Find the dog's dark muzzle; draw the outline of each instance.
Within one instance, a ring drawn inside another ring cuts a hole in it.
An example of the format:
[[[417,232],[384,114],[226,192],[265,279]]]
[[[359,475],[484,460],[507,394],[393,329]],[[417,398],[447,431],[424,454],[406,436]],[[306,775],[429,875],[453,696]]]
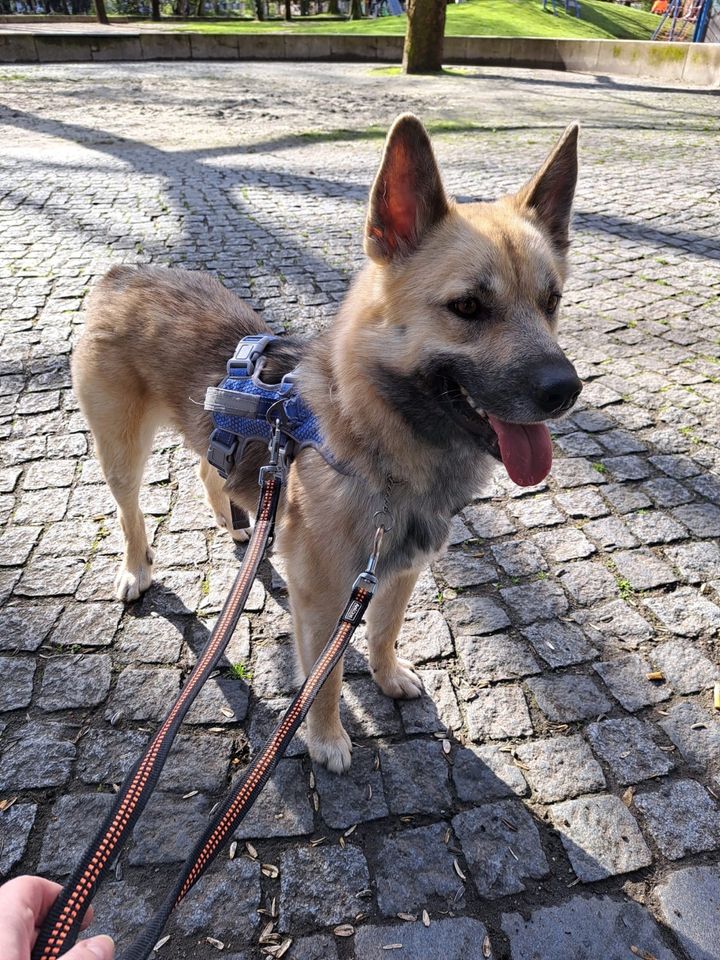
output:
[[[530,376],[530,381],[533,398],[539,408],[548,415],[560,415],[570,410],[577,400],[583,388],[583,384],[579,379],[572,364],[568,360],[564,360],[536,367]]]

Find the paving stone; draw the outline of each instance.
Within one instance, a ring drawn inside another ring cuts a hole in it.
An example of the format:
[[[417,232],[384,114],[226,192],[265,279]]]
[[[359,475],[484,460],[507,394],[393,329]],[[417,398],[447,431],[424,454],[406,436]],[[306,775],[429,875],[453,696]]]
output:
[[[198,881],[197,885],[175,910],[173,915],[172,926],[189,936],[210,936],[223,942],[230,940],[240,943],[247,942],[252,938],[260,920],[257,910],[261,903],[260,865],[243,857],[232,860],[223,860]]]
[[[162,628],[157,637],[149,626],[147,632],[152,634],[145,656],[152,652],[156,656],[173,657],[176,649],[181,647],[182,635],[182,625],[151,617],[150,623],[159,623]],[[227,664],[239,664],[248,665],[250,658],[250,620],[246,617],[241,617],[233,633],[220,662],[221,669]],[[196,619],[191,623],[189,644],[190,650],[190,662],[194,664],[207,644],[217,618],[212,617],[204,620]],[[147,620],[137,620],[138,625],[147,623]],[[153,650],[156,640],[159,647],[157,651]],[[131,622],[130,626],[134,626],[136,622]]]
[[[707,712],[701,704],[691,701],[683,701],[672,706],[668,712],[668,716],[660,721],[660,725],[678,749],[683,758],[690,768],[700,773],[717,777],[720,772],[720,720],[715,713]]]
[[[420,923],[410,924],[406,923],[381,927],[365,926],[359,927],[355,938],[356,955],[364,960],[385,960],[389,953],[394,951],[413,960],[436,960],[441,957],[445,960],[463,960],[474,955],[478,945],[483,943],[487,934],[483,924],[468,917],[436,920],[427,928]],[[402,943],[402,950],[390,945]]]
[[[465,858],[480,896],[493,899],[525,890],[525,882],[529,879],[541,879],[549,873],[549,867],[541,846],[539,833],[531,816],[520,801],[504,800],[474,808],[454,817],[452,823],[456,835],[460,841]]]
[[[670,543],[675,541],[684,539],[687,535],[687,529],[662,511],[650,511],[643,513],[630,515],[626,519],[626,523],[641,543],[650,545]]]
[[[603,489],[602,494],[615,510],[621,514],[627,514],[637,510],[641,510],[651,506],[651,501],[641,488],[636,485],[623,483],[609,484]]]
[[[296,760],[283,760],[279,764],[263,791],[262,798],[249,812],[236,829],[233,835],[238,838],[255,838],[300,836],[311,833],[313,829],[314,819],[309,797],[310,792],[307,778],[302,769],[301,763]]]
[[[0,536],[0,566],[14,566],[24,564],[28,558],[40,535],[41,527],[33,526],[15,526],[6,528]]]
[[[445,604],[443,610],[455,635],[476,635],[493,633],[510,625],[508,617],[504,610],[493,600],[488,597],[460,597]]]
[[[417,673],[423,685],[423,693],[419,698],[398,701],[404,729],[407,734],[422,733],[434,733],[438,731],[459,730],[462,726],[462,720],[448,671],[442,670],[418,670]]]
[[[295,669],[295,649],[294,642],[288,640],[267,644],[256,646],[254,652],[255,660],[253,672],[253,690],[259,697],[275,697],[281,694],[295,692],[296,686]]]
[[[347,773],[340,775],[334,774],[318,764],[313,764],[317,791],[319,795],[321,816],[328,826],[336,830],[344,830],[354,825],[383,818],[389,815],[379,765],[379,757],[376,751],[362,746],[354,746],[351,767]]]
[[[66,608],[52,634],[51,643],[62,647],[75,646],[89,646],[96,647],[107,646],[111,644],[122,614],[122,606],[118,603],[90,603],[84,604],[70,603]]]
[[[494,505],[475,505],[467,507],[463,512],[463,516],[472,527],[479,538],[486,539],[491,539],[515,532],[517,528],[500,506]]]
[[[590,660],[597,656],[597,651],[588,642],[582,630],[575,626],[557,621],[548,621],[535,624],[522,630],[523,634],[546,663],[551,667],[567,666]]]
[[[0,657],[0,712],[14,710],[28,706],[32,698],[33,681],[36,665],[33,660],[16,657]]]
[[[134,720],[161,720],[180,691],[180,671],[175,669],[162,669],[156,670],[127,667],[120,674],[106,712],[106,719],[114,721],[121,717],[123,721]]]
[[[554,526],[562,523],[564,518],[554,505],[550,498],[536,497],[510,504],[509,510],[516,519],[527,528],[548,527]],[[576,461],[565,461],[565,463],[573,463]],[[557,479],[554,468],[553,476]]]
[[[523,796],[529,792],[521,770],[511,760],[510,756],[492,745],[480,746],[471,745],[459,749],[455,755],[452,770],[452,775],[456,791],[461,801],[479,803],[514,795]]]
[[[652,862],[652,856],[632,815],[618,797],[606,795],[569,800],[550,807],[550,814],[577,877],[585,883],[632,871],[648,865]]]
[[[46,662],[38,704],[45,711],[65,710],[77,707],[93,707],[104,701],[109,691],[111,679],[111,658],[107,655],[96,654],[90,655],[79,654],[72,656],[56,656]]]
[[[249,691],[248,684],[232,675],[208,680],[202,688],[186,716],[186,723],[193,724],[229,725],[245,719],[248,711]]]
[[[425,908],[441,908],[440,903],[450,910],[464,907],[465,899],[463,885],[454,869],[454,856],[444,841],[447,824],[437,823],[426,827],[402,831],[383,840],[382,845],[377,855],[378,863],[376,874],[378,905],[382,914],[389,917],[402,912],[407,913],[418,912]]]
[[[184,799],[176,795],[155,792],[132,832],[132,843],[129,849],[128,862],[133,866],[158,865],[184,861],[190,852],[206,825],[210,805],[206,797],[200,794]],[[168,824],[172,824],[172,830],[168,830]]]
[[[661,931],[647,910],[637,903],[625,901],[619,902],[608,897],[585,898],[577,895],[561,905],[538,908],[527,921],[518,913],[503,914],[502,927],[510,942],[512,960],[594,960],[598,957],[598,945],[602,944],[602,960],[625,960],[633,956],[651,956],[659,960],[676,960],[675,954],[665,946]]]
[[[564,562],[588,557],[596,552],[596,548],[585,536],[582,531],[573,527],[568,527],[558,531],[556,535],[546,539],[543,534],[538,538],[547,557],[553,562]]]
[[[514,613],[521,623],[528,624],[540,620],[562,616],[567,612],[568,602],[560,586],[553,582],[540,581],[515,587],[507,588],[500,591],[503,599],[512,609]]]
[[[669,547],[665,551],[667,558],[674,566],[678,568],[684,579],[691,583],[701,583],[720,575],[720,545],[711,541],[702,541],[697,543],[692,543]]]
[[[515,679],[540,672],[539,664],[525,642],[512,639],[508,634],[494,634],[486,637],[462,636],[457,639],[457,650],[468,679],[472,685],[486,685],[488,681]]]
[[[720,869],[715,865],[700,865],[677,870],[656,887],[655,894],[659,904],[659,913],[662,920],[678,939],[691,960],[717,960],[716,920],[720,910]]]
[[[516,754],[522,763],[525,776],[540,802],[548,803],[573,797],[605,787],[605,779],[600,766],[594,758],[588,746],[579,735],[534,741],[517,747]]]
[[[131,765],[139,758],[148,739],[149,734],[133,730],[118,730],[110,728],[89,731],[82,736],[77,745],[78,752],[76,770],[77,775],[82,782],[88,784],[121,784]]]
[[[138,932],[151,918],[154,911],[147,885],[143,885],[139,879],[116,881],[110,876],[102,885],[93,900],[94,918],[87,931],[87,937],[102,934],[111,936],[117,945],[130,944]]]
[[[691,588],[678,588],[672,594],[643,598],[644,605],[672,632],[682,636],[695,637],[706,631],[717,630],[720,626],[720,607],[701,596]]]
[[[56,557],[56,558],[33,561],[26,567],[15,590],[16,595],[34,597],[69,595],[74,593],[83,575],[85,567],[84,559],[77,557]]]
[[[531,541],[523,540],[505,542],[491,546],[492,553],[496,561],[506,574],[513,577],[523,577],[548,569],[548,565],[539,549]]]
[[[603,473],[597,471],[592,463],[584,458],[579,457],[571,459],[559,460],[554,463],[552,473],[553,478],[560,488],[573,488],[588,485],[606,484],[607,480]]]
[[[260,700],[255,703],[251,712],[248,739],[252,755],[262,748],[266,741],[276,728],[291,701],[291,697],[281,697],[268,700]],[[295,735],[286,750],[285,756],[289,758],[304,755],[307,751],[303,730],[303,725]]]
[[[632,718],[606,719],[589,725],[585,731],[594,751],[611,769],[614,776],[621,785],[633,784],[668,773],[675,766],[672,754],[657,745],[658,733],[654,725]]]
[[[515,737],[532,735],[533,727],[521,687],[512,685],[504,685],[489,689],[480,690],[476,698],[466,705],[467,721],[470,736],[472,740],[482,742],[489,739],[504,739]]]
[[[622,600],[617,600],[593,607],[585,611],[575,611],[574,618],[584,626],[587,634],[594,643],[600,646],[609,643],[618,642],[627,647],[636,648],[644,641],[653,636],[653,630],[649,623],[632,607]]]
[[[125,622],[118,636],[114,649],[119,661],[135,663],[163,663],[172,664],[178,661],[182,647],[183,637],[182,631],[173,623],[160,617],[136,618]]]
[[[279,930],[288,931],[307,925],[316,927],[333,925],[353,920],[358,913],[365,911],[366,903],[359,895],[369,888],[370,881],[366,859],[357,847],[349,844],[343,849],[338,846],[309,848],[301,847],[286,851],[280,858]]]
[[[651,551],[643,549],[628,551],[621,551],[614,554],[613,559],[618,575],[635,590],[647,590],[677,582],[677,578],[671,567],[656,557]]]
[[[610,551],[618,549],[633,547],[638,545],[637,539],[623,522],[614,516],[601,519],[589,521],[583,528],[584,533],[606,551]]]
[[[76,749],[72,740],[74,733],[65,725],[31,721],[16,730],[12,736],[4,736],[2,759],[0,766],[0,790],[26,790],[38,787],[55,787],[64,784],[68,779],[72,762],[76,754]]]
[[[697,853],[720,848],[720,809],[701,785],[691,779],[662,784],[656,792],[635,794],[634,804],[640,814],[646,831],[652,838],[664,856],[672,860],[677,860],[689,853]]]
[[[567,564],[555,573],[557,579],[574,600],[581,604],[588,605],[616,595],[618,591],[616,580],[600,561],[580,561]]]
[[[41,604],[19,603],[6,606],[0,612],[0,650],[21,651],[34,651],[42,645],[60,614],[63,608],[61,604]]]
[[[60,877],[71,873],[93,838],[112,805],[114,797],[108,793],[83,793],[62,796],[54,803],[44,835],[38,865],[38,871],[44,874]]]
[[[340,715],[342,722],[351,738],[359,738],[385,736],[392,736],[400,733],[402,728],[400,717],[393,700],[385,696],[373,680],[362,678],[346,680],[343,685]]]
[[[600,690],[593,680],[581,674],[564,674],[531,678],[527,681],[527,685],[542,711],[550,720],[558,722],[567,722],[581,719],[596,718],[611,709],[611,702]]]
[[[574,518],[589,518],[593,519],[609,514],[607,506],[598,493],[591,490],[571,490],[570,492],[558,494],[555,498],[555,503],[570,516]]]
[[[680,506],[672,511],[672,515],[681,523],[688,528],[694,536],[701,538],[720,538],[720,508],[714,505],[706,503],[698,503]]]
[[[192,734],[181,733],[175,740],[159,780],[158,789],[162,791],[184,794],[192,790],[198,790],[202,792],[214,792],[225,788],[232,749],[232,740],[224,735],[196,733]]]
[[[461,588],[474,586],[494,581],[497,575],[494,567],[489,563],[469,554],[459,551],[453,551],[441,558],[433,564],[433,569],[436,575],[440,576],[450,587]]]
[[[662,671],[676,692],[686,694],[712,688],[714,681],[720,677],[720,667],[716,667],[709,659],[701,654],[692,644],[679,640],[670,640],[654,649],[651,656],[653,664]]]
[[[424,813],[436,815],[452,805],[449,787],[449,769],[439,741],[414,740],[409,742],[386,746],[380,749],[381,767],[387,803],[391,812],[400,815]]]
[[[667,700],[673,693],[668,683],[647,680],[647,676],[651,669],[650,665],[637,654],[629,654],[609,661],[596,662],[593,666],[613,694],[625,709],[632,712],[646,706]]]
[[[403,623],[397,645],[399,654],[415,664],[419,664],[451,655],[453,651],[452,640],[447,623],[438,609],[407,614]]]
[[[317,936],[305,937],[293,940],[292,951],[292,960],[338,960],[338,955],[334,940],[330,935],[318,935]],[[236,959],[228,956],[227,960],[243,960],[239,955]],[[247,960],[251,960],[248,954]]]
[[[3,838],[0,847],[0,877],[6,877],[17,863],[23,858],[26,848],[28,839],[36,818],[37,805],[33,803],[20,803],[12,806],[8,809],[0,813],[0,830]]]

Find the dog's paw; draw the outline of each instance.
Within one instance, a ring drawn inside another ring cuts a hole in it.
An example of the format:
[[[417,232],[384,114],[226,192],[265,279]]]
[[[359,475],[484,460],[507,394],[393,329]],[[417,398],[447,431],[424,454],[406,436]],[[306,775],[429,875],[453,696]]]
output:
[[[333,773],[343,773],[350,769],[351,764],[352,744],[350,738],[342,726],[334,736],[314,734],[310,731],[306,737],[309,753],[312,760],[324,766]]]
[[[215,513],[215,519],[216,523],[219,528],[227,531],[236,542],[247,542],[251,534],[251,528],[234,529],[231,518],[221,513]]]
[[[124,563],[120,568],[115,579],[114,590],[116,597],[123,602],[130,602],[137,599],[145,591],[149,588],[152,582],[152,571],[151,567],[153,554],[148,548],[147,557],[147,564],[143,563],[130,570]]]
[[[389,667],[373,670],[373,676],[376,682],[385,695],[397,699],[411,699],[419,697],[423,691],[422,682],[415,672],[411,663],[403,658],[395,658]]]

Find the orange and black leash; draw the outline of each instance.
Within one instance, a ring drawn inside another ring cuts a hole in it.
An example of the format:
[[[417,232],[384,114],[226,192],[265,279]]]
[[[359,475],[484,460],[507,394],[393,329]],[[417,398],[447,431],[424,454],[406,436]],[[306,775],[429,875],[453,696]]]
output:
[[[273,456],[271,463],[261,470],[261,490],[254,530],[245,552],[243,562],[205,647],[179,695],[141,757],[127,775],[101,828],[61,891],[42,924],[32,954],[32,960],[54,960],[71,948],[77,938],[83,918],[100,883],[124,845],[154,789],[181,724],[188,710],[224,652],[240,617],[268,543],[271,539],[284,476],[284,466]]]
[[[267,545],[271,538],[286,465],[283,451],[277,458],[279,436],[276,428],[270,465],[261,470],[261,492],[254,530],[240,570],[204,650],[177,699],[139,761],[128,774],[100,830],[50,910],[40,930],[31,960],[57,960],[75,944],[84,916],[101,881],[122,848],[151,795],[184,716],[223,653],[236,626]],[[185,863],[173,890],[121,960],[147,960],[172,910],[184,898],[222,848],[252,806],[293,737],[325,681],[340,660],[364,614],[378,584],[374,574],[385,526],[379,525],[366,570],[355,580],[349,599],[331,637],[272,735],[246,770],[238,787],[227,796]]]

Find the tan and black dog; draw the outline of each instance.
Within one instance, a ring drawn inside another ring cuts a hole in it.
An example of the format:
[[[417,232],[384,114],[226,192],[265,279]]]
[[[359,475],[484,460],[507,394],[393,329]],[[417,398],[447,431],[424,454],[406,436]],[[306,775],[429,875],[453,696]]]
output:
[[[410,664],[396,656],[395,643],[418,573],[444,548],[451,518],[479,492],[500,460],[516,483],[533,486],[551,469],[551,441],[544,421],[570,410],[582,387],[575,370],[556,343],[558,309],[565,276],[569,221],[577,174],[577,126],[569,127],[538,173],[518,192],[492,203],[457,204],[446,196],[427,133],[416,118],[407,114],[392,126],[370,197],[364,243],[369,262],[354,281],[329,332],[309,342],[286,338],[271,343],[263,379],[272,383],[297,366],[300,393],[317,416],[334,457],[350,467],[349,476],[334,470],[312,448],[302,451],[292,467],[279,518],[276,548],[285,560],[300,663],[307,672],[330,635],[354,579],[368,557],[374,530],[373,515],[381,506],[391,477],[393,528],[385,540],[378,570],[380,588],[369,609],[367,628],[370,664],[375,680],[388,697],[416,697],[422,688]],[[213,425],[209,414],[188,398],[203,399],[206,388],[223,380],[226,362],[243,336],[268,330],[258,315],[211,276],[177,270],[116,268],[107,274],[91,295],[85,331],[73,357],[74,388],[94,435],[97,455],[118,506],[126,552],[115,583],[118,597],[132,601],[151,584],[152,557],[137,496],[156,428],[171,423],[200,458],[200,474],[218,523],[231,529],[229,499],[246,510],[255,510],[258,466],[268,458],[264,444],[253,443],[225,484],[204,459]],[[338,667],[310,712],[307,737],[311,756],[336,772],[349,768],[352,746],[338,714],[342,670]]]

